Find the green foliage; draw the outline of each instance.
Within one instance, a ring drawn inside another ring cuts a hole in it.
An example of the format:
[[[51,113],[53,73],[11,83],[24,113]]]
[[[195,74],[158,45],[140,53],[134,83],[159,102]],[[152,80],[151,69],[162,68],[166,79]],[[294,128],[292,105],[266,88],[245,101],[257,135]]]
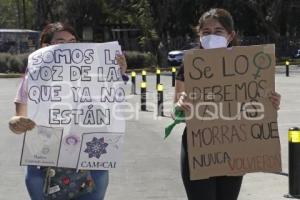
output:
[[[0,27],[3,28],[23,28],[31,29],[35,28],[33,27],[35,22],[34,3],[35,0],[0,0],[0,14],[1,12],[0,19]]]
[[[24,72],[27,66],[28,58],[28,57],[30,53],[23,53],[25,54],[20,54],[16,55],[18,59],[21,63],[21,67],[20,71],[21,70],[20,72]]]
[[[15,72],[20,73],[24,72],[27,65],[27,60],[28,54],[24,54],[14,55],[7,53],[0,53],[0,73],[4,73]]]
[[[17,27],[17,21],[16,10],[16,6],[15,1],[7,0],[1,0],[0,13],[1,13],[0,18],[0,27],[10,28],[14,28]]]
[[[101,42],[120,39],[121,44],[132,44],[130,38],[123,37],[125,32],[121,29],[135,29],[136,31],[131,35],[132,32],[128,31],[128,37],[135,37],[134,44],[138,39],[138,45],[127,45],[129,50],[133,48],[145,51],[150,51],[161,60],[165,59],[168,51],[180,48],[187,43],[196,42],[197,35],[193,29],[197,25],[199,17],[206,11],[211,8],[224,8],[231,12],[235,21],[235,25],[237,32],[241,37],[246,36],[268,36],[272,42],[276,42],[280,36],[290,36],[299,37],[300,27],[300,18],[299,5],[298,1],[284,0],[201,0],[197,1],[193,0],[90,0],[86,1],[78,0],[0,0],[0,28],[14,28],[23,27],[24,23],[24,17],[23,2],[25,3],[27,28],[38,29],[42,29],[46,22],[63,21],[67,21],[74,26],[77,32],[80,36],[85,26],[89,26],[93,27],[94,33],[94,41]],[[112,31],[112,29],[120,29],[120,31]]]
[[[136,69],[153,67],[157,65],[157,60],[155,56],[151,53],[149,52],[145,53],[136,51],[126,51],[125,54],[126,59],[127,63],[129,69]]]
[[[132,5],[132,9],[134,10],[133,14],[134,13],[133,17],[136,24],[141,30],[142,34],[140,38],[139,39],[139,43],[144,50],[149,50],[153,52],[156,52],[159,42],[159,37],[154,25],[154,21],[151,10],[151,6],[148,0],[136,0]]]
[[[1,55],[0,53],[0,73],[4,73],[8,71],[9,61],[11,57],[11,54],[6,53],[2,53]]]
[[[246,35],[268,34],[272,34],[276,31],[283,35],[287,32],[291,35],[296,35],[299,31],[300,27],[299,22],[298,2],[289,0],[220,0],[216,1],[206,0],[197,1],[191,0],[93,0],[86,1],[78,0],[0,0],[0,27],[9,28],[23,27],[24,23],[24,10],[26,15],[26,20],[27,28],[34,28],[34,23],[36,28],[40,28],[47,22],[55,21],[59,20],[64,21],[69,21],[74,25],[80,27],[86,23],[95,26],[103,24],[126,24],[141,28],[143,34],[141,40],[141,45],[149,46],[150,43],[166,34],[171,38],[175,38],[179,36],[191,36],[193,32],[192,27],[196,25],[199,18],[202,13],[212,7],[220,7],[228,9],[234,16],[238,30]],[[23,2],[25,6],[25,10],[23,8]]]
[[[23,67],[22,60],[21,62],[20,58],[16,56],[12,56],[10,60],[9,58],[8,67],[8,72],[21,72]]]

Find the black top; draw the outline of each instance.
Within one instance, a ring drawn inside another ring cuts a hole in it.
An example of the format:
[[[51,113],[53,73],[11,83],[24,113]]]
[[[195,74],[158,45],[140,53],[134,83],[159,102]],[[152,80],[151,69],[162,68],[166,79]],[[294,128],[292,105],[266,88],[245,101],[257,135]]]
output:
[[[176,80],[183,81],[184,81],[184,66],[185,65],[181,64],[176,76]]]
[[[184,67],[183,62],[180,66],[176,76],[176,80],[183,81],[184,83]],[[200,49],[200,46],[198,45],[192,48],[190,49]]]

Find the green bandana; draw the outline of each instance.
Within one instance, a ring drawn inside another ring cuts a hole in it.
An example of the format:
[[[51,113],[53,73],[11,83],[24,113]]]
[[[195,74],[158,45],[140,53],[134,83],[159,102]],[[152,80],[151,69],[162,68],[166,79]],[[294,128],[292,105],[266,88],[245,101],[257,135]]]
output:
[[[185,118],[184,120],[185,115],[184,111],[180,110],[182,109],[176,106],[174,109],[174,122],[165,128],[165,136],[164,140],[165,139],[170,135],[172,130],[176,125],[180,123],[185,122]]]

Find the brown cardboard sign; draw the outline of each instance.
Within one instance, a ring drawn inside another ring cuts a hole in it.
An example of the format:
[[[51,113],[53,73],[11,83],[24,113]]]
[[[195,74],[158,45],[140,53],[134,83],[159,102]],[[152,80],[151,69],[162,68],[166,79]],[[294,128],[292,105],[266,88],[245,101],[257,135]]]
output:
[[[277,119],[277,111],[273,106],[269,98],[270,94],[275,91],[275,45],[271,44],[267,45],[243,46],[230,48],[210,49],[206,50],[200,49],[194,49],[185,52],[184,60],[185,72],[185,89],[187,93],[188,101],[191,105],[191,109],[190,113],[186,113],[187,121],[188,147],[190,174],[190,179],[195,180],[204,179],[209,177],[227,175],[241,175],[250,172],[281,172],[281,166],[280,143],[279,139]]]

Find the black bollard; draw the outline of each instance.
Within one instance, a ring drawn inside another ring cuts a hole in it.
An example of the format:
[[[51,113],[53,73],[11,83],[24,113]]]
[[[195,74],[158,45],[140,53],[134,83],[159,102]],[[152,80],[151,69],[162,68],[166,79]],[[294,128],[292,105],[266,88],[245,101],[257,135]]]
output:
[[[158,85],[157,86],[157,98],[158,102],[157,105],[157,115],[160,116],[164,116],[163,111],[163,86],[164,85],[160,84]]]
[[[172,67],[172,87],[176,86],[175,85],[175,80],[176,72],[176,68],[174,67]]]
[[[141,82],[141,111],[146,111],[146,82]]]
[[[285,62],[286,66],[286,77],[289,77],[289,65],[290,65],[289,61],[287,61]]]
[[[136,94],[136,74],[133,70],[131,73],[131,80],[132,84],[131,89],[131,94],[137,95]]]
[[[300,198],[300,148],[300,130],[298,127],[294,127],[289,129],[288,134],[288,143],[289,165],[289,196],[293,197],[294,198]]]
[[[160,70],[158,67],[156,70],[156,89],[160,83]]]
[[[142,70],[142,81],[145,82],[146,82],[146,77],[147,73],[146,70]]]

